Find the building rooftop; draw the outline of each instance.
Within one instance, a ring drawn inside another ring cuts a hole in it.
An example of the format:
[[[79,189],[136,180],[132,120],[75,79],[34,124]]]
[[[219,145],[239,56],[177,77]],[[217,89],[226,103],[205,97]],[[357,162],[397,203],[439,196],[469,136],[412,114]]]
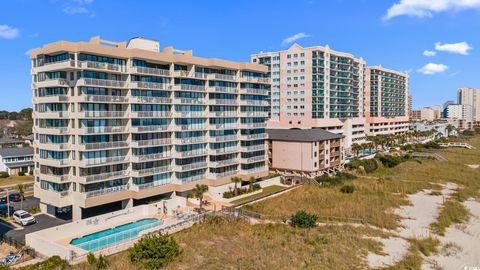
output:
[[[33,147],[15,147],[13,148],[0,148],[0,156],[4,157],[25,156],[32,155],[34,154],[34,150]]]
[[[343,137],[343,135],[337,134],[327,131],[323,129],[319,129],[267,129],[266,131],[268,135],[268,139],[273,140],[287,141],[308,142],[325,141],[323,140],[339,139]]]
[[[12,144],[23,143],[23,141],[7,137],[0,137],[0,144]]]

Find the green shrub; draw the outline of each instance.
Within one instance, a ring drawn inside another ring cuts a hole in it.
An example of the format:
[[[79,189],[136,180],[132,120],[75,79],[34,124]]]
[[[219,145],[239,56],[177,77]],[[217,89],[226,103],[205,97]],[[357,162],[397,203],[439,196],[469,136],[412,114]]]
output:
[[[8,178],[9,176],[8,172],[2,171],[0,173],[0,178]]]
[[[291,226],[295,227],[304,228],[312,228],[316,226],[316,224],[318,217],[315,215],[306,213],[306,212],[302,210],[303,211],[297,211],[291,218]]]
[[[32,169],[30,172],[29,170],[29,175],[33,175],[34,173],[34,171]]]
[[[128,256],[131,262],[141,268],[150,270],[157,269],[164,267],[174,260],[181,252],[181,249],[173,237],[169,235],[157,234],[159,235],[150,235],[143,238],[135,244],[132,248],[128,249]]]
[[[332,176],[324,175],[316,177],[315,180],[323,186],[336,186],[341,184],[345,181],[352,180],[356,178],[356,176],[348,173],[342,172],[338,172],[336,175]]]
[[[376,160],[374,159],[352,159],[347,165],[348,168],[353,169],[359,169],[361,165],[363,168],[366,173],[371,173],[378,169],[378,165]]]
[[[101,269],[106,269],[109,265],[110,264],[108,260],[107,261],[107,257],[101,254],[100,254],[97,260],[95,265],[96,269],[100,270]]]
[[[386,167],[391,168],[395,167],[401,163],[402,161],[403,160],[399,157],[396,157],[388,155],[383,155],[385,156],[379,156],[378,158],[381,163]]]
[[[96,258],[94,254],[90,252],[89,254],[88,252],[86,259],[87,257],[87,263],[92,266],[96,264]]]
[[[21,171],[18,173],[18,176],[25,176],[25,172]]]
[[[68,262],[62,259],[58,256],[52,256],[46,260],[35,264],[22,267],[15,269],[22,270],[64,270],[69,268],[69,266]]]
[[[345,185],[340,188],[340,190],[341,192],[347,194],[352,194],[355,190],[355,186],[353,185]]]

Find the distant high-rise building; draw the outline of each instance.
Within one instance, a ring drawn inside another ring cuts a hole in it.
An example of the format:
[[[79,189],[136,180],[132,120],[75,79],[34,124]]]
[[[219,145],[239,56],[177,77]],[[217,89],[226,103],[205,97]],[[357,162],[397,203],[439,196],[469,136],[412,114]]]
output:
[[[443,105],[442,113],[442,117],[447,118],[448,118],[447,115],[447,107],[448,105],[457,104],[454,101],[450,100],[448,101],[446,101]]]
[[[379,66],[374,66],[366,68],[365,101],[365,112],[367,125],[366,130],[367,135],[392,134],[398,134],[407,132],[409,127],[408,104],[408,74],[392,70]]]
[[[472,121],[480,121],[480,88],[462,88],[458,89],[458,104],[470,106],[472,117]]]
[[[442,115],[441,111],[442,113],[441,106],[439,105],[434,105],[433,108],[434,115],[434,119],[438,119],[441,118],[441,113]]]
[[[470,122],[471,120],[472,122],[472,110],[470,105],[454,104],[448,104],[446,110],[446,118],[453,119],[458,119]]]
[[[433,121],[435,118],[435,114],[433,108],[429,107],[425,107],[420,109],[414,110],[412,112],[412,120],[417,121]]]
[[[345,146],[348,150],[353,142],[360,143],[365,141],[364,75],[365,62],[362,58],[358,58],[351,54],[332,50],[328,46],[302,47],[295,43],[288,49],[283,51],[260,53],[251,56],[252,62],[265,64],[270,67],[272,86],[270,93],[270,118],[267,124],[268,128],[275,129],[283,129],[298,128],[303,129],[322,128],[331,132],[344,135]]]

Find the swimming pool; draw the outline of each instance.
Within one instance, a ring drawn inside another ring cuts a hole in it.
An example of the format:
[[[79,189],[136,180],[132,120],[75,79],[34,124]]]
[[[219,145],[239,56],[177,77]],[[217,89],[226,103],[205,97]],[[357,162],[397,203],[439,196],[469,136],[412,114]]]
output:
[[[77,246],[88,251],[94,251],[99,250],[136,237],[143,231],[163,224],[163,220],[158,219],[154,218],[146,218],[133,222],[121,225],[116,227],[101,231],[90,234],[77,238],[73,239],[70,243],[72,245]]]

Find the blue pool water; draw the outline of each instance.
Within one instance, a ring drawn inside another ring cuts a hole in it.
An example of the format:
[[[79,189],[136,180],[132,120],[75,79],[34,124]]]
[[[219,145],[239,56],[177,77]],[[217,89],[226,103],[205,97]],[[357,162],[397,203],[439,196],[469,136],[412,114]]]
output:
[[[139,235],[143,231],[163,224],[163,220],[152,218],[146,218],[133,222],[125,224],[109,229],[90,234],[77,238],[73,239],[70,243],[72,245],[77,246],[88,251],[94,251],[99,250],[104,248],[133,238]]]

